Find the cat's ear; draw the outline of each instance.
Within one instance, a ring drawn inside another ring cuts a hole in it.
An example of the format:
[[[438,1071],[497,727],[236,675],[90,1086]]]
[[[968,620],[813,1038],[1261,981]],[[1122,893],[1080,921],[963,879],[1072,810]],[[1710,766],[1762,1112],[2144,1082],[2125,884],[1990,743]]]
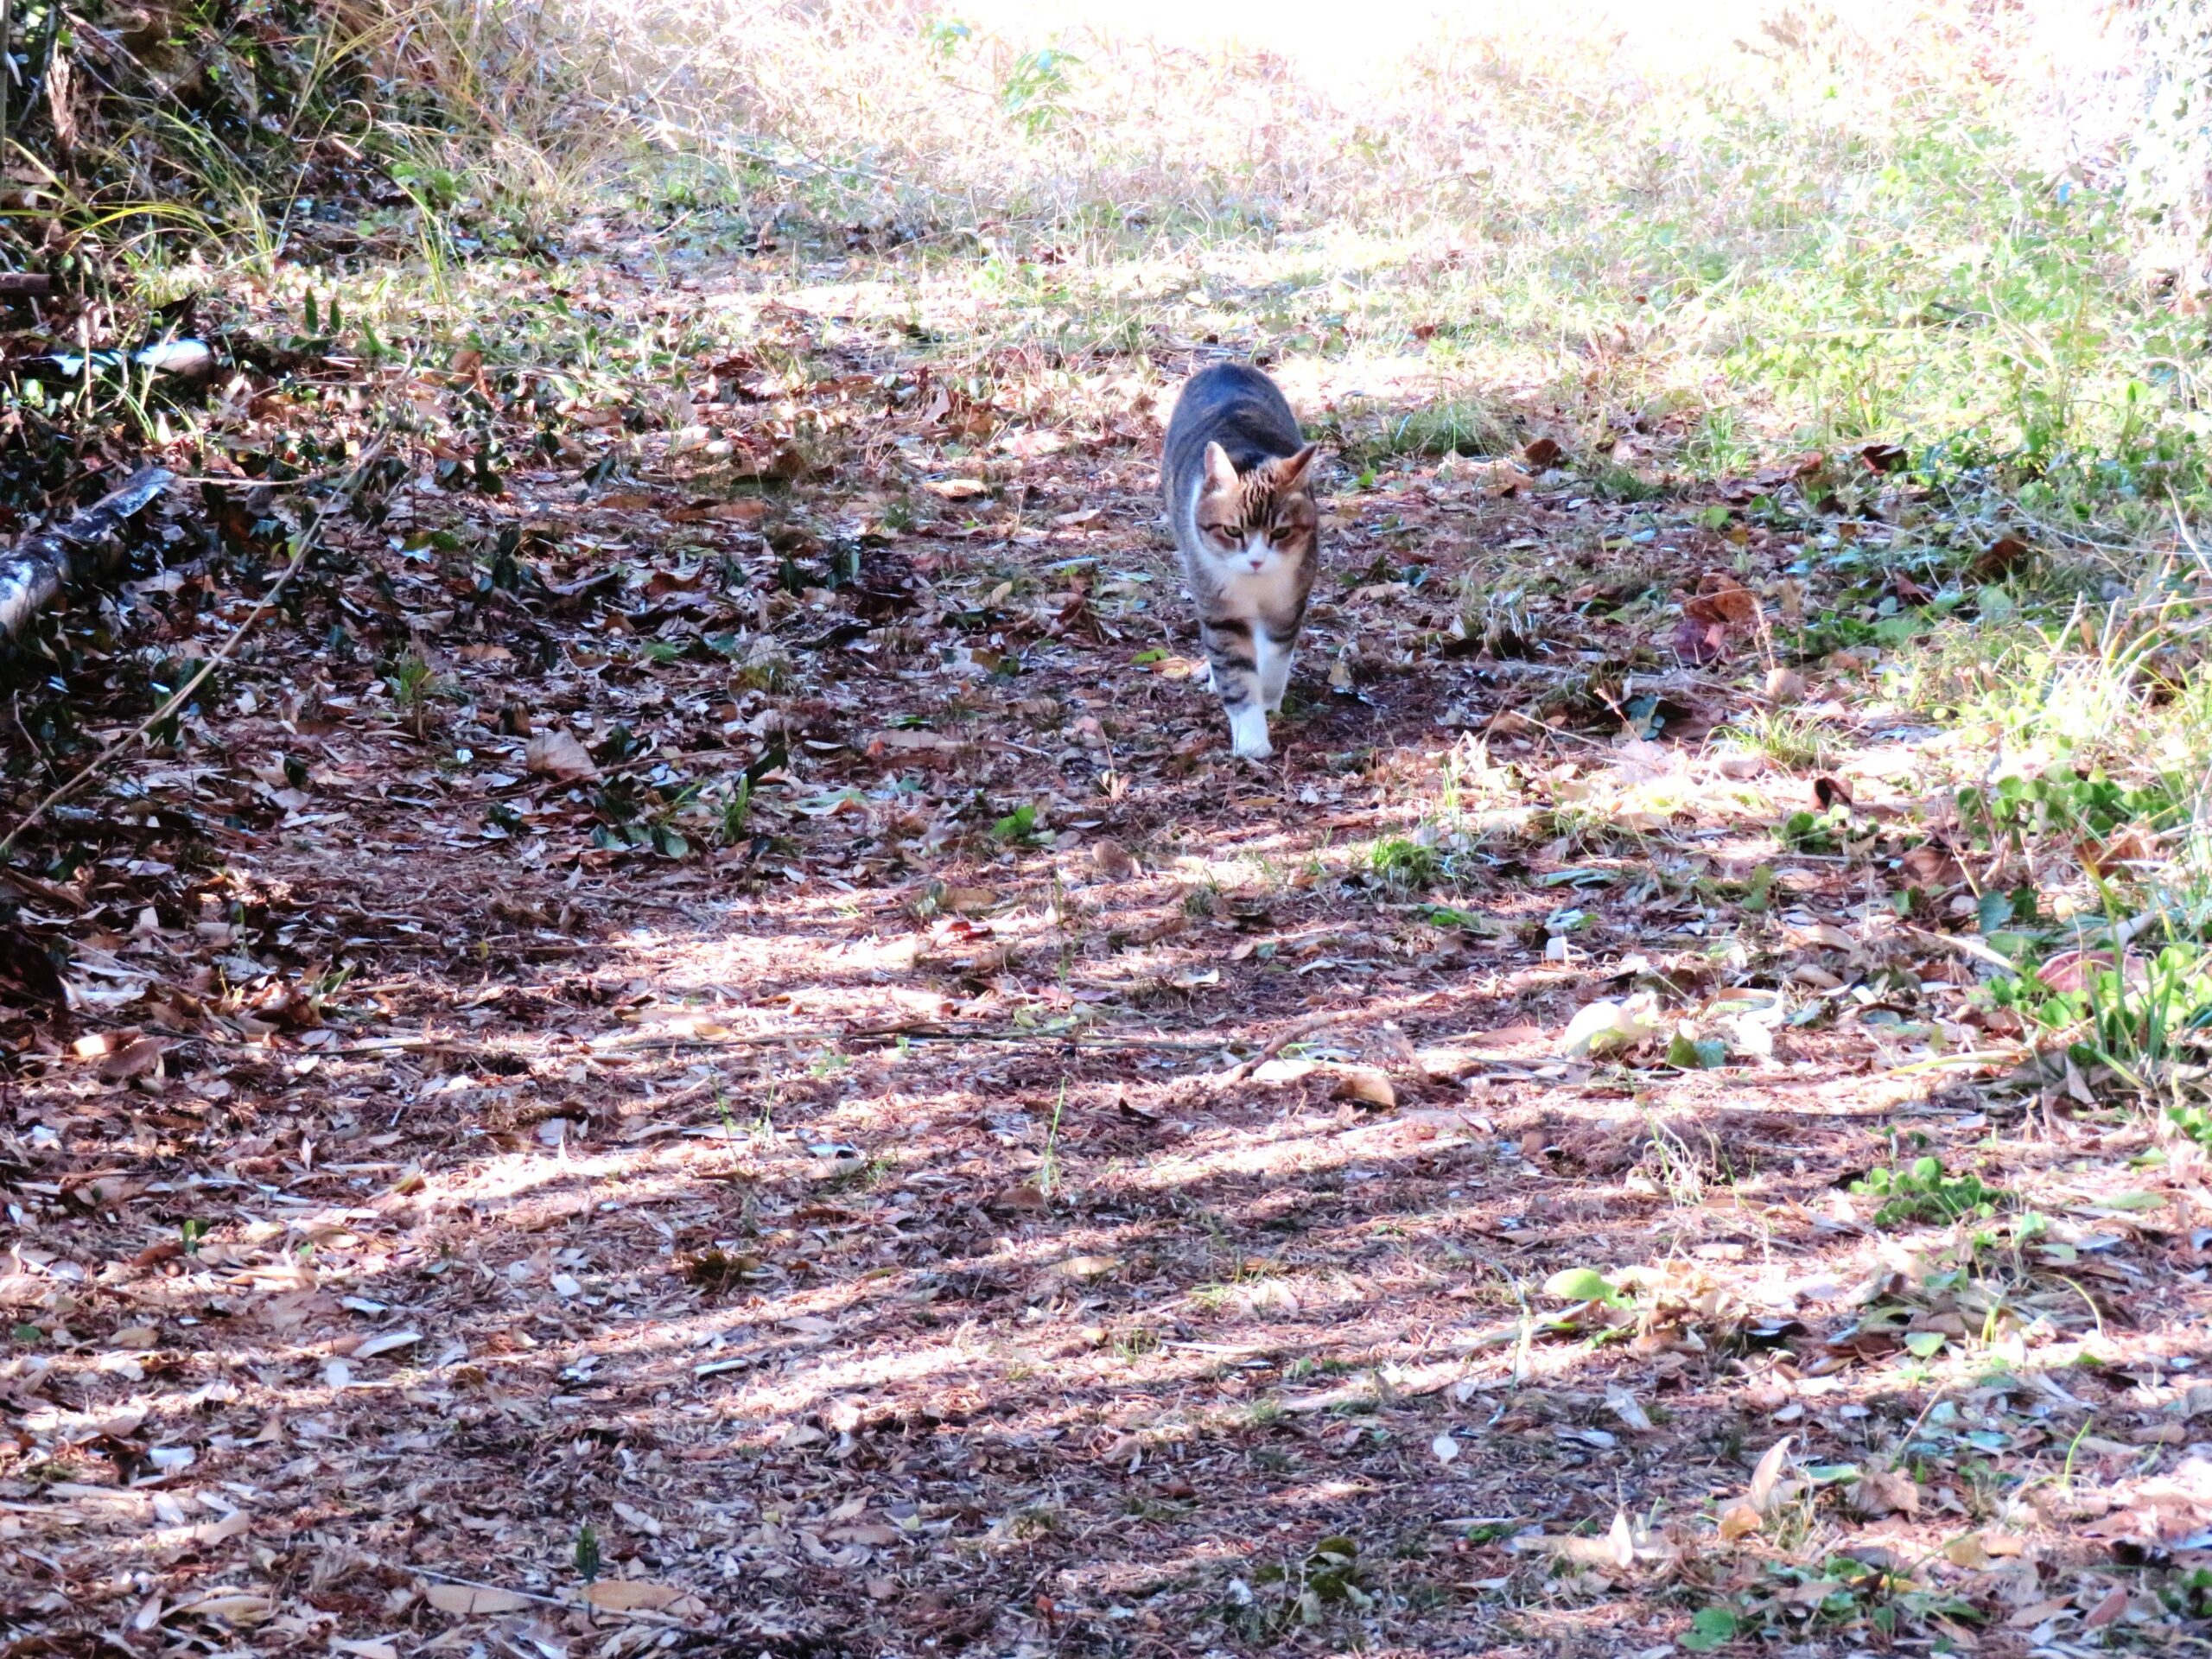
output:
[[[1238,486],[1238,474],[1222,445],[1217,442],[1208,442],[1204,457],[1204,481],[1206,493],[1217,493],[1235,491]]]
[[[1319,445],[1309,443],[1293,455],[1270,462],[1272,480],[1278,490],[1287,492],[1301,486],[1319,452]]]

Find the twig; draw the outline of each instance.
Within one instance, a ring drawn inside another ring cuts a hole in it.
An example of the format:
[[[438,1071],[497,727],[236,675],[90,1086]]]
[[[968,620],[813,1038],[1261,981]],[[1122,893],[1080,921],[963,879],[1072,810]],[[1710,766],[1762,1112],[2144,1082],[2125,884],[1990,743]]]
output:
[[[1140,1050],[1212,1054],[1228,1046],[1224,1043],[1197,1043],[1162,1038],[1107,1036],[1090,1038],[1039,1031],[980,1029],[950,1031],[918,1024],[858,1029],[821,1027],[712,1037],[645,1036],[582,1051],[585,1058],[598,1059],[637,1053],[760,1048],[789,1043],[880,1041],[901,1038],[921,1042],[1035,1042],[1101,1051]],[[499,1052],[483,1045],[432,1036],[376,1039],[311,1051],[327,1056],[352,1056],[431,1050],[478,1058]]]
[[[1227,1043],[1196,1043],[1161,1038],[1106,1036],[1085,1039],[1071,1033],[983,1029],[949,1031],[924,1025],[906,1025],[861,1029],[816,1028],[766,1033],[747,1033],[721,1037],[645,1037],[588,1052],[596,1056],[645,1051],[766,1047],[788,1042],[882,1040],[899,1038],[927,1042],[1035,1042],[1096,1050],[1151,1050],[1211,1054],[1220,1052]]]
[[[249,614],[199,671],[137,728],[109,743],[72,778],[48,793],[0,839],[0,864],[4,864],[20,837],[49,810],[82,786],[117,755],[142,741],[149,732],[177,711],[221,664],[227,660],[274,603],[312,551],[335,500],[349,501],[385,448],[385,440],[379,437],[361,455],[334,499],[318,503],[315,513],[296,537],[290,562]]]
[[[1943,946],[1999,969],[2006,974],[2018,976],[2020,971],[2018,964],[1980,941],[1945,934],[1905,924],[1901,931]]]

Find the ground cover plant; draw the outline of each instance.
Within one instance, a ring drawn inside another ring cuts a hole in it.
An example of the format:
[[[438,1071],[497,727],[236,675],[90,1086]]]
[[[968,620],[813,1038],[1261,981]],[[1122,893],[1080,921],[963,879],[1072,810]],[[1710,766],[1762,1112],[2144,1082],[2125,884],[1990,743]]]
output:
[[[55,522],[149,461],[179,479],[137,522],[128,579],[48,618],[8,658],[0,1165],[0,1636],[7,1653],[1537,1654],[2175,1651],[2206,1639],[2209,1030],[2200,301],[2157,259],[2111,125],[2128,82],[2048,12],[1754,8],[1677,28],[1596,9],[1475,27],[1385,10],[1356,43],[1090,16],[838,5],[511,9],[3,22],[43,99],[10,164],[48,166],[8,221],[30,283],[3,287],[10,528]],[[1265,362],[1327,448],[1325,570],[1269,766],[1231,762],[1158,521],[1154,461],[1174,385],[1222,353]],[[135,90],[153,39],[187,56],[261,19],[216,77],[335,65],[305,182],[251,181],[164,228],[145,181],[190,176]],[[106,145],[70,174],[44,136],[96,111]],[[184,338],[210,347],[188,377],[130,356]]]

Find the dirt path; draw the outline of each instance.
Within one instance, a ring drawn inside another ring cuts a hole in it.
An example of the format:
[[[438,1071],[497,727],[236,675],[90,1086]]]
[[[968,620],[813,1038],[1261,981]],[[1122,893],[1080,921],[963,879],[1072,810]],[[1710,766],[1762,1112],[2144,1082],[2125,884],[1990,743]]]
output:
[[[1807,550],[1885,533],[1874,484],[1818,509],[1821,478],[1786,470],[1724,499],[1605,500],[1573,469],[1413,459],[1339,480],[1326,583],[1274,770],[1230,764],[1154,522],[1147,413],[1119,391],[1130,363],[1065,364],[1096,420],[1016,395],[1051,365],[1000,362],[995,402],[911,353],[842,344],[868,316],[774,311],[694,411],[706,442],[649,435],[611,483],[584,470],[620,445],[588,422],[488,499],[405,483],[162,753],[48,838],[92,860],[22,893],[26,919],[68,934],[88,1001],[72,1048],[23,1026],[0,1141],[0,1293],[16,1329],[0,1372],[0,1625],[31,1652],[735,1654],[1663,1653],[1776,1639],[1809,1654],[1934,1643],[1995,1654],[2170,1640],[2206,1593],[2157,1572],[2204,1522],[2201,1164],[2129,1167],[2150,1129],[1953,1058],[2007,1037],[1973,1001],[1976,958],[1948,943],[1965,875],[1931,830],[1946,744],[1832,656],[1802,661],[1821,761],[1707,737],[1761,710],[1766,639],[1827,596]],[[253,593],[248,535],[136,588],[118,639],[172,660],[206,652]],[[1569,1021],[1600,999],[1655,1011],[1618,1054],[1570,1052]],[[1929,1156],[1989,1191],[1870,1197],[1848,1183]],[[1783,843],[1818,773],[1844,780],[1862,816]],[[111,658],[112,727],[137,717]]]

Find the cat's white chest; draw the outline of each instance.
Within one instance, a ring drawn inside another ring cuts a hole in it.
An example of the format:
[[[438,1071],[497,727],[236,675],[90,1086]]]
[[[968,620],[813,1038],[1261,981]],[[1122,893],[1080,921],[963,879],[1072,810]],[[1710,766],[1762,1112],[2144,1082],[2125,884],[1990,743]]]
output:
[[[1224,613],[1244,619],[1263,616],[1281,616],[1297,608],[1296,569],[1287,561],[1274,561],[1261,571],[1230,571],[1222,581],[1217,594]]]

